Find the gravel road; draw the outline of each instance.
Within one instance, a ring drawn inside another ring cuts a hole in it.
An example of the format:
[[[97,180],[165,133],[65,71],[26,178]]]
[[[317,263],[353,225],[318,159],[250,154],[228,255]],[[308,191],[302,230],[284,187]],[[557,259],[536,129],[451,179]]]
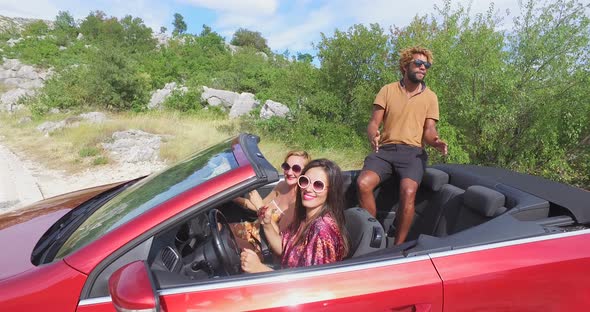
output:
[[[64,171],[50,170],[15,153],[3,143],[0,137],[0,214],[12,211],[40,200],[69,192],[94,186],[127,180],[146,175],[164,168],[165,164],[159,162],[155,163],[147,162],[103,165],[74,175],[67,175]]]
[[[33,172],[29,169],[31,166],[26,164],[22,161],[10,150],[6,146],[0,145],[0,213],[40,200],[44,198],[42,191]]]

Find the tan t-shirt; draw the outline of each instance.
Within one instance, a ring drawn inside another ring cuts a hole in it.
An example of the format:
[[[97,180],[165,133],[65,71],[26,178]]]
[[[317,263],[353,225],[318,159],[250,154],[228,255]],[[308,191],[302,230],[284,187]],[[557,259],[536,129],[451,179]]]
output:
[[[399,81],[388,84],[381,88],[375,99],[374,104],[384,108],[383,127],[381,134],[381,140],[380,144],[405,144],[419,147],[423,146],[422,141],[424,124],[427,118],[439,121],[439,111],[437,95],[426,86],[418,95],[408,98],[404,89]]]

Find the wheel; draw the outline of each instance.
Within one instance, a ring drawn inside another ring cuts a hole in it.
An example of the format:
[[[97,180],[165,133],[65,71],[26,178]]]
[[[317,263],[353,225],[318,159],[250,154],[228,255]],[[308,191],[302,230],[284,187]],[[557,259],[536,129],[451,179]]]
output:
[[[208,216],[212,239],[211,243],[225,273],[230,275],[239,273],[241,271],[240,254],[240,249],[237,244],[235,238],[223,213],[216,209],[212,209],[209,213]]]

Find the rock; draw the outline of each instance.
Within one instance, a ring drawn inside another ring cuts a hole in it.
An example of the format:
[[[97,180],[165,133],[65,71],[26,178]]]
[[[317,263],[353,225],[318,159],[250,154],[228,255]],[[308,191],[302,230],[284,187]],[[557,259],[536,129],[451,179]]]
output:
[[[235,118],[247,114],[254,108],[260,104],[258,100],[256,100],[254,94],[243,92],[233,104],[230,110],[229,115],[230,118]]]
[[[162,105],[169,96],[175,91],[179,91],[184,94],[188,91],[188,88],[183,86],[178,87],[175,81],[165,84],[164,88],[157,90],[153,93],[149,103],[148,104],[148,109],[161,109]]]
[[[5,70],[0,70],[0,80],[3,80],[9,78],[15,78],[17,72],[9,69]]]
[[[240,95],[238,93],[229,91],[210,88],[203,86],[203,91],[201,95],[201,100],[207,103],[212,106],[221,106],[227,109],[231,108],[234,104],[234,102],[238,99]]]
[[[158,161],[159,157],[159,151],[161,143],[161,138],[157,135],[151,134],[140,130],[133,129],[126,131],[119,131],[112,134],[113,143],[103,143],[102,146],[110,152],[111,157],[117,161],[127,163],[135,163],[149,161]]]
[[[281,117],[285,118],[290,111],[289,108],[285,105],[281,103],[270,100],[267,100],[261,109],[260,114],[260,118],[264,119],[268,119],[274,116]]]
[[[16,74],[16,76],[24,79],[28,79],[33,80],[38,79],[38,74],[34,67],[29,65],[22,65],[18,70]]]
[[[13,47],[18,43],[24,40],[23,38],[19,38],[15,39],[12,38],[7,41],[7,45],[10,47]]]
[[[18,59],[4,59],[4,62],[2,66],[5,69],[9,70],[18,71],[22,65]]]
[[[47,135],[57,130],[63,129],[66,125],[65,121],[61,121],[57,122],[47,121],[37,126],[36,130],[37,130]]]
[[[98,124],[103,123],[108,120],[107,116],[104,113],[100,112],[87,112],[89,113],[84,113],[79,115],[79,117],[80,117],[91,123],[96,123]]]
[[[34,95],[34,91],[17,88],[15,89],[9,90],[0,96],[0,111],[4,110],[11,112],[16,110],[16,105],[21,98]]]
[[[29,116],[24,116],[26,117],[22,117],[18,122],[18,124],[26,124],[31,122],[32,120],[33,119]]]

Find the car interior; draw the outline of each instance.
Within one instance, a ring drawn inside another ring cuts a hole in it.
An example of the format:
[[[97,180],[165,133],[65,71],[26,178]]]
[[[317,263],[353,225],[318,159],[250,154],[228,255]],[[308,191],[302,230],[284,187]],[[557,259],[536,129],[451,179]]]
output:
[[[347,208],[345,212],[347,230],[351,244],[349,259],[365,257],[389,255],[393,257],[417,255],[438,251],[443,251],[570,230],[580,226],[568,210],[533,195],[464,170],[452,170],[448,168],[428,167],[416,196],[415,215],[406,243],[398,246],[393,245],[395,230],[395,217],[399,204],[398,179],[393,178],[379,186],[375,191],[378,209],[377,218],[372,217],[366,210],[358,207],[356,184],[358,171],[345,171]],[[213,261],[216,257],[211,245],[201,243],[211,240],[211,230],[206,225],[211,219],[203,214],[161,236],[158,241],[167,236],[163,241],[174,242],[175,249],[167,245],[149,257],[155,270],[180,273],[192,280],[239,273],[239,259],[228,254],[229,259]],[[218,209],[226,223],[256,220],[255,214],[240,207],[228,200]],[[275,187],[276,182],[257,189],[263,198]],[[222,233],[223,240],[217,244],[223,245],[224,239],[230,241],[231,231],[226,229]],[[239,254],[239,248],[229,243],[224,248]]]

